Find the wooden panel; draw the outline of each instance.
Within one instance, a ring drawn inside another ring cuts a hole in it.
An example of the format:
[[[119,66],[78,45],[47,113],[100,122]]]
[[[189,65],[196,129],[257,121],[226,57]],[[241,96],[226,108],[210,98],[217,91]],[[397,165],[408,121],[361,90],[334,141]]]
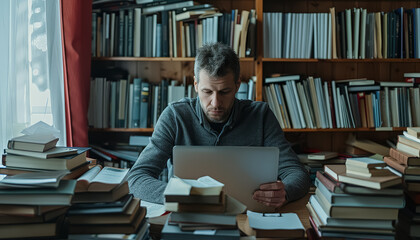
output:
[[[390,71],[389,66],[390,68],[390,63],[389,63],[368,62],[370,63],[358,63],[357,66],[357,77],[360,78],[366,78],[377,81],[389,81],[389,77]]]
[[[248,81],[248,80],[251,76],[255,76],[254,62],[240,62],[240,69],[241,67],[240,75],[240,79],[243,80]]]
[[[389,80],[392,81],[403,81],[404,79],[404,73],[409,72],[416,72],[418,69],[418,63],[392,63],[390,67],[390,71]]]
[[[333,73],[332,76],[333,80],[348,79],[358,78],[357,77],[357,64],[355,63],[335,63],[331,65]]]
[[[314,13],[325,13],[329,12],[329,8],[333,7],[334,5],[334,1],[308,1],[307,12]]]

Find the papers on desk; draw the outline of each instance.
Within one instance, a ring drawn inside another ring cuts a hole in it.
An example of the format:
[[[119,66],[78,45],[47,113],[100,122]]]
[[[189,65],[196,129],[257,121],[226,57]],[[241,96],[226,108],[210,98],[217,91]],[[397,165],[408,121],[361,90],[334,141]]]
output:
[[[165,206],[162,204],[158,204],[149,202],[142,200],[141,201],[140,205],[147,208],[147,211],[146,218],[151,218],[160,216],[166,212],[165,210]]]

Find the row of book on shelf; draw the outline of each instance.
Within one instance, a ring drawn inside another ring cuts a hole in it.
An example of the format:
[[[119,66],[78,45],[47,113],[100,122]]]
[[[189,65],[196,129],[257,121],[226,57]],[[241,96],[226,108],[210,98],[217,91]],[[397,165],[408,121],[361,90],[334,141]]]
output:
[[[62,147],[56,146],[58,138],[48,134],[22,135],[10,140],[3,156],[3,166],[0,170],[1,175],[0,184],[0,238],[5,239],[34,237],[47,238],[89,239],[104,238],[112,236],[124,239],[148,239],[149,227],[145,220],[146,209],[140,206],[140,199],[134,198],[129,192],[127,180],[128,169],[105,167],[97,164],[95,159],[87,158],[88,148]]]
[[[98,128],[145,128],[154,127],[161,113],[169,103],[177,101],[185,97],[194,98],[197,94],[192,84],[187,84],[185,80],[181,86],[176,80],[170,80],[164,79],[158,84],[149,83],[147,80],[140,78],[134,78],[132,82],[126,79],[113,80],[105,77],[96,77],[91,80],[89,111],[88,115],[89,125]],[[246,99],[255,100],[255,77],[253,77],[247,82],[242,82],[236,96],[240,99]]]
[[[232,47],[240,57],[253,57],[255,52],[256,17],[255,10],[248,11],[235,9],[227,13],[222,13],[211,4],[195,5],[194,1],[180,1],[157,6],[151,4],[125,5],[92,10],[92,57],[111,57],[115,56],[134,57],[195,57],[197,49],[205,43],[222,42]]]
[[[263,96],[276,116],[282,128],[358,128],[405,127],[418,126],[420,122],[420,89],[417,84],[419,73],[406,73],[405,78],[415,82],[381,82],[377,83],[373,80],[364,79],[336,80],[330,82],[326,81],[322,82],[320,78],[309,77],[302,80],[300,75],[274,75],[265,79],[265,85],[263,91]]]
[[[362,8],[346,9],[336,14],[334,6],[328,13],[298,13],[264,12],[263,17],[264,57],[273,58],[306,58],[329,59],[343,58],[352,59],[391,58],[420,58],[420,8],[405,9],[402,7],[389,12],[367,12],[367,9]]]

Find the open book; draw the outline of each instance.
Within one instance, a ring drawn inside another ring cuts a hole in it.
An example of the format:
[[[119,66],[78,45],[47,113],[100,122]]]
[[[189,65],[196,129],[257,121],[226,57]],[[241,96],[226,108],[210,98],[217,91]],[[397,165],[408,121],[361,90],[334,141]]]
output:
[[[197,179],[198,180],[192,179],[183,179],[176,177],[170,179],[166,188],[163,195],[209,195],[220,195],[223,188],[224,184],[219,182],[212,178],[208,176],[204,176]]]
[[[124,169],[109,167],[104,167],[103,170],[101,165],[97,165],[85,173],[77,179],[77,183],[76,187],[75,192],[84,192],[88,191],[95,192],[105,192],[110,191],[126,181],[127,174],[130,169]]]

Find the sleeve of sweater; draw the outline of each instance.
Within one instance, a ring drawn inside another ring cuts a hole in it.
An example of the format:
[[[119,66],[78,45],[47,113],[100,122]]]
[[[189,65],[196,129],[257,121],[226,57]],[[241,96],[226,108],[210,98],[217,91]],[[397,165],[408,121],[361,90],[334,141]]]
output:
[[[287,195],[286,195],[288,202],[296,200],[304,196],[308,192],[310,185],[310,178],[308,173],[302,164],[286,139],[282,130],[273,112],[268,107],[265,113],[264,128],[264,146],[275,146],[279,148],[279,179],[284,183]]]
[[[162,113],[156,125],[149,144],[145,148],[129,172],[128,180],[130,191],[134,196],[143,200],[155,203],[159,203],[163,204],[164,200],[163,193],[167,183],[159,180],[158,178],[166,165],[167,160],[171,158],[174,141],[176,134],[176,126],[175,115],[172,108],[168,105]]]

